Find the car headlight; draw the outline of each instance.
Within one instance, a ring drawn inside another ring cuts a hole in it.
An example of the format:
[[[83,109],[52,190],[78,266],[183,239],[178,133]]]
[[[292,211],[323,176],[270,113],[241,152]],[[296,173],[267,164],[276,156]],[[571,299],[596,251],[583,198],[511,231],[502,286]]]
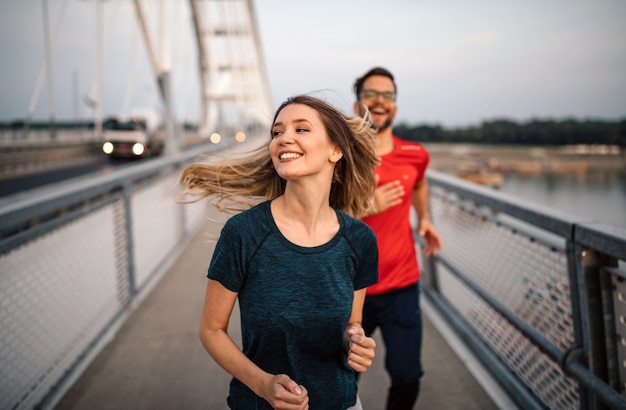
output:
[[[212,143],[214,144],[218,144],[221,140],[221,138],[220,134],[216,133],[212,133],[209,138]]]
[[[110,142],[105,142],[102,147],[103,152],[108,155],[112,153],[114,149],[114,147],[112,143]]]
[[[133,146],[132,150],[135,155],[139,156],[143,154],[145,150],[145,146],[143,144],[139,143],[135,143]]]

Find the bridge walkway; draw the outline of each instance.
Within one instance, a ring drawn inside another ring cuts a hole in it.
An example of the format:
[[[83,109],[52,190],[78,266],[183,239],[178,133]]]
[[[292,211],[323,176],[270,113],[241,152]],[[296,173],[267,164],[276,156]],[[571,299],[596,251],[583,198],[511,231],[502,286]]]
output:
[[[206,227],[190,239],[184,251],[156,285],[152,291],[136,308],[107,344],[54,407],[58,410],[94,409],[132,409],[136,410],[183,409],[226,409],[225,401],[230,377],[210,357],[202,347],[197,335],[197,326],[203,300],[207,266],[214,246],[206,237],[219,231],[220,226],[208,222]],[[489,378],[468,355],[456,353],[451,344],[452,337],[439,329],[442,323],[424,300],[424,326],[423,359],[425,371],[417,409],[447,409],[484,410],[514,407]],[[383,367],[384,350],[382,340],[375,333],[379,347],[374,365],[363,376],[360,383],[360,397],[366,410],[384,409],[388,379]],[[233,320],[232,335],[238,337],[238,320]]]

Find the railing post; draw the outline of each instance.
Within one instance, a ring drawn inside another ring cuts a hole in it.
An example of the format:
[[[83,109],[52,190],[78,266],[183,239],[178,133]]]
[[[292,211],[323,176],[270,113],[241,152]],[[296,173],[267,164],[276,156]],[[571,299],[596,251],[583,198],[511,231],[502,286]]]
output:
[[[421,272],[420,279],[420,285],[434,290],[439,291],[439,283],[437,275],[437,269],[436,256],[427,257],[421,252],[421,248],[425,245],[424,239],[419,236],[416,225],[413,233],[416,244],[420,244],[417,247],[419,258]],[[432,196],[429,196],[429,204],[428,204],[430,215],[433,215],[432,210]]]
[[[589,360],[589,370],[598,377],[606,382],[608,380],[606,338],[607,333],[605,326],[602,297],[601,278],[601,268],[606,262],[606,256],[597,251],[583,250],[582,257],[585,286],[587,293],[587,320],[589,324],[588,329],[589,348],[588,352]],[[597,409],[605,409],[607,408],[596,398],[590,394],[590,404]]]
[[[620,394],[624,396],[625,392],[626,368],[625,364],[626,356],[626,281],[624,277],[624,273],[613,267],[605,267],[601,269],[601,283],[604,319],[604,323],[606,331],[607,365],[607,373],[608,375],[607,384],[615,389]]]
[[[584,358],[586,366],[589,366],[590,359],[589,354],[589,341],[587,336],[590,334],[588,328],[588,316],[585,312],[587,309],[586,305],[588,301],[585,290],[585,286],[583,262],[582,258],[583,250],[581,246],[575,244],[571,238],[566,238],[566,253],[570,287],[570,292],[573,332],[575,341],[574,344],[585,353]],[[583,385],[579,383],[579,408],[589,408],[589,391]]]
[[[439,291],[439,286],[437,274],[437,270],[435,260],[436,256],[427,257],[420,253],[421,261],[420,265],[422,270],[420,279],[420,283],[424,286],[436,291]]]
[[[568,241],[567,247],[568,269],[570,274],[572,309],[576,344],[584,350],[587,368],[597,377],[609,384],[609,362],[608,349],[615,331],[610,331],[614,326],[610,317],[613,317],[612,304],[611,309],[607,309],[606,296],[611,294],[610,287],[610,280],[604,278],[603,268],[610,264],[615,265],[615,261],[597,251],[586,249],[574,243]],[[592,392],[581,385],[580,398],[580,408],[601,410],[607,408]]]
[[[127,242],[126,241],[127,262],[129,297],[129,303],[134,299],[137,293],[137,289],[135,277],[136,276],[135,267],[134,244],[132,224],[132,209],[131,205],[132,193],[132,189],[130,185],[126,184],[123,189],[124,209],[124,218],[125,216],[124,225],[125,225]]]

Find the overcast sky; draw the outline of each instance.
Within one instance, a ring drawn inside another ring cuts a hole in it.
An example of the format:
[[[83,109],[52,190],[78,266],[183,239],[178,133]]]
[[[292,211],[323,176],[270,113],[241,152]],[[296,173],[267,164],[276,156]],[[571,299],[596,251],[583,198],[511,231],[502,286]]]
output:
[[[274,108],[292,94],[318,92],[347,112],[353,103],[352,86],[355,78],[374,66],[384,66],[395,74],[399,89],[399,120],[409,123],[437,123],[450,127],[477,124],[486,119],[503,118],[524,121],[534,118],[626,118],[626,0],[528,0],[508,1],[486,0],[388,0],[384,2],[364,0],[258,0],[254,2]],[[42,1],[4,0],[0,1],[0,121],[26,117],[44,59]],[[154,83],[130,0],[110,0],[104,3],[105,63],[103,67],[105,115],[135,104],[148,105],[157,98]],[[54,39],[52,68],[54,104],[57,119],[70,119],[90,113],[82,101],[87,94],[93,96],[96,62],[94,1],[69,0]],[[199,108],[195,66],[195,48],[187,0],[168,0],[176,115],[194,120]],[[44,84],[37,104],[34,118],[47,119],[49,110],[47,88]],[[49,0],[50,31],[54,32],[63,1]],[[142,0],[152,22],[156,20],[156,0]]]

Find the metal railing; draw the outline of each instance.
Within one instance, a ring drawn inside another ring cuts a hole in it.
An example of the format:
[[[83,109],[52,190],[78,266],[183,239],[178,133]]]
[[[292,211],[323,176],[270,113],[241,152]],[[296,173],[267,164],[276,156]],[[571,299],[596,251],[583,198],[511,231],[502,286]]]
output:
[[[626,230],[570,216],[434,171],[429,171],[428,178],[431,189],[431,208],[434,221],[446,244],[437,256],[425,260],[422,288],[427,297],[520,408],[585,409],[626,409],[625,388],[626,376],[626,269]]]
[[[0,207],[0,409],[51,408],[112,336],[137,304],[143,299],[185,246],[185,241],[203,225],[206,206],[202,204],[184,205],[178,203],[181,188],[176,183],[181,168],[204,153],[218,151],[228,147],[225,142],[218,146],[210,144],[174,156],[150,160],[122,170],[89,178],[52,189],[42,189]]]
[[[0,123],[0,178],[43,171],[47,169],[54,169],[63,166],[70,166],[94,161],[103,158],[102,147],[103,137],[95,134],[92,123],[78,124],[67,124],[57,127],[54,133],[41,124],[34,128],[26,130],[21,127],[4,127]],[[176,138],[181,148],[186,149],[190,147],[207,143],[208,139],[200,138],[190,124],[176,124]]]
[[[615,227],[577,219],[435,171],[429,171],[432,215],[446,246],[437,257],[424,259],[422,287],[428,300],[446,319],[520,408],[625,408],[624,391],[626,377],[626,305],[626,232]],[[139,164],[131,168],[60,187],[0,207],[0,400],[0,408],[51,408],[171,264],[204,216],[204,204],[180,206],[175,181],[182,167],[210,149],[205,145],[184,153]]]

